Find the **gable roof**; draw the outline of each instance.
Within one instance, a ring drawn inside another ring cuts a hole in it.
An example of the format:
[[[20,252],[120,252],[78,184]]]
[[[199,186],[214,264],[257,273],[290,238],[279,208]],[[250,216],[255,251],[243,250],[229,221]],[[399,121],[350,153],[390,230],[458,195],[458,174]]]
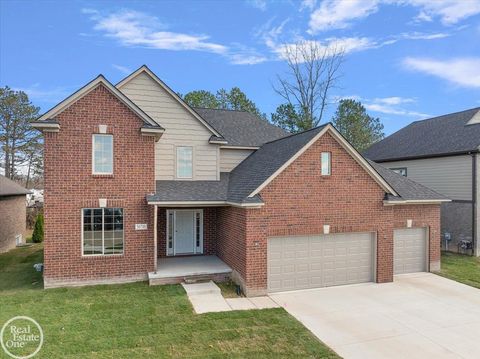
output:
[[[108,90],[128,107],[148,125],[159,129],[164,130],[163,127],[149,116],[125,95],[108,81],[103,75],[100,75],[94,79],[68,97],[42,115],[38,119],[31,123],[33,127],[41,128],[45,128],[45,124],[52,123],[51,118],[56,116],[76,101],[95,89],[97,86],[101,85],[105,86]]]
[[[199,114],[195,112],[193,108],[191,107],[167,85],[154,73],[145,65],[142,65],[141,67],[123,79],[114,86],[119,89],[131,80],[139,75],[143,73],[147,74],[150,77],[171,96],[183,107],[190,113],[210,131],[214,136],[218,137],[222,137],[220,133],[200,116]]]
[[[0,197],[6,196],[10,196],[25,195],[31,193],[31,192],[15,182],[6,177],[2,175],[0,175]]]
[[[219,181],[157,181],[157,194],[147,195],[147,201],[152,204],[175,205],[192,204],[248,206],[257,207],[263,204],[259,192],[303,153],[324,134],[328,131],[339,143],[372,177],[385,191],[385,204],[428,203],[435,203],[449,201],[446,197],[393,172],[371,161],[364,159],[338,132],[330,123],[316,128],[266,143],[244,160],[230,173],[222,173]]]
[[[424,120],[414,122],[372,146],[364,152],[365,156],[377,162],[426,157],[436,157],[444,155],[461,154],[471,152],[478,152],[480,148],[480,122],[472,121],[474,117],[479,116],[480,107]]]
[[[265,120],[263,120],[252,114],[244,111],[200,108],[193,108],[197,113],[223,135],[228,142],[227,146],[250,147],[259,147],[265,143],[271,141],[287,136],[289,133]]]
[[[405,203],[422,201],[427,202],[433,201],[438,202],[450,201],[447,197],[431,189],[409,179],[379,164],[369,160],[369,162],[382,177],[394,188],[398,195],[399,196],[387,195],[385,200],[389,203],[393,204],[398,203]]]
[[[376,172],[371,166],[338,132],[329,122],[328,124],[296,134],[291,135],[265,144],[258,150],[253,153],[235,168],[231,173],[230,177],[229,196],[237,200],[247,197],[251,198],[255,196],[324,134],[328,131],[372,177],[387,193],[397,195],[393,188],[381,177]]]

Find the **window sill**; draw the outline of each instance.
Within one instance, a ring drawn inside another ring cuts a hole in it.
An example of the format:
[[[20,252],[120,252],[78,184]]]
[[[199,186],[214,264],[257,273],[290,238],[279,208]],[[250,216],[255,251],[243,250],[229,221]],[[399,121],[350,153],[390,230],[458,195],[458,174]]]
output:
[[[126,255],[123,253],[121,254],[109,254],[105,255],[101,254],[87,255],[81,254],[81,258],[84,259],[94,259],[98,260],[102,259],[107,260],[107,259],[124,257]]]
[[[112,174],[92,174],[92,177],[95,178],[114,178],[114,175]]]

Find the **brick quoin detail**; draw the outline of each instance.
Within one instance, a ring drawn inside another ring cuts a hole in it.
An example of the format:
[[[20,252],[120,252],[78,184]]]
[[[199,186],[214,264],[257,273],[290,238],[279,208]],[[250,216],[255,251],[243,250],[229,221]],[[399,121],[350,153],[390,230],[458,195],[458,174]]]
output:
[[[46,287],[67,284],[74,284],[86,281],[122,281],[146,278],[146,273],[153,270],[153,209],[146,204],[145,195],[154,192],[154,138],[140,135],[140,131],[143,121],[106,89],[103,85],[100,85],[55,117],[61,128],[59,133],[45,133],[45,270],[44,275]],[[124,208],[124,254],[120,256],[82,256],[81,229],[81,209],[87,207],[98,207],[98,198],[107,198],[107,206],[120,206]],[[97,133],[99,124],[108,126],[107,133],[113,134],[114,152],[114,176],[92,176],[92,134]],[[134,229],[136,223],[147,223],[148,230],[138,231]]]
[[[372,178],[343,148],[330,134],[326,133],[259,193],[266,204],[260,209],[238,209],[234,211],[244,211],[245,222],[236,225],[239,240],[245,235],[245,251],[244,278],[247,291],[253,295],[265,293],[267,285],[267,238],[275,236],[321,234],[324,224],[330,224],[331,233],[354,232],[377,232],[377,265],[376,280],[380,283],[393,281],[393,228],[406,228],[406,219],[413,219],[414,226],[427,226],[430,230],[430,263],[439,263],[440,257],[440,205],[390,206],[383,206],[384,191]],[[320,176],[320,152],[332,152],[332,176]]]

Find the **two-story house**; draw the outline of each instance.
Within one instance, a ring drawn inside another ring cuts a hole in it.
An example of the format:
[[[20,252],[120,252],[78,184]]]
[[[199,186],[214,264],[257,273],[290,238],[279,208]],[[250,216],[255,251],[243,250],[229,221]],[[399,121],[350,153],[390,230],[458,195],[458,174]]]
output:
[[[389,282],[396,273],[436,270],[440,265],[440,204],[449,200],[437,193],[364,158],[329,124],[292,135],[246,112],[191,108],[144,65],[114,86],[101,75],[40,117],[33,125],[45,134],[45,287],[124,282],[149,279],[151,284],[174,283],[187,279],[232,277],[249,296],[268,292],[366,282]]]
[[[365,156],[402,175],[435,190],[451,199],[451,202],[442,204],[441,209],[441,220],[442,244],[443,248],[453,251],[470,252],[470,248],[476,256],[480,256],[480,233],[478,229],[480,222],[480,213],[479,209],[480,197],[480,108],[474,108],[468,110],[414,122],[374,145],[365,152]]]

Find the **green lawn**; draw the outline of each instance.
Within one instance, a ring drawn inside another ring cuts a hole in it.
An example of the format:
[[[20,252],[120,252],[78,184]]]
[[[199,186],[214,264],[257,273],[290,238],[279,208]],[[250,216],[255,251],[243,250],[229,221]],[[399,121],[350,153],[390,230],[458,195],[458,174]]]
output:
[[[471,256],[458,254],[443,251],[441,259],[441,271],[436,274],[438,274],[453,280],[478,288],[480,288],[480,258]]]
[[[289,357],[294,358],[336,358],[339,357],[319,341],[297,321],[282,309],[275,309],[213,313],[198,315],[194,313],[182,287],[178,285],[150,287],[145,283],[77,288],[43,290],[41,276],[33,270],[32,265],[43,260],[43,245],[36,244],[30,247],[16,249],[0,256],[0,326],[13,316],[22,315],[30,316],[39,322],[44,331],[45,339],[44,345],[37,358],[159,358],[168,357],[209,358],[232,357],[265,358]]]

